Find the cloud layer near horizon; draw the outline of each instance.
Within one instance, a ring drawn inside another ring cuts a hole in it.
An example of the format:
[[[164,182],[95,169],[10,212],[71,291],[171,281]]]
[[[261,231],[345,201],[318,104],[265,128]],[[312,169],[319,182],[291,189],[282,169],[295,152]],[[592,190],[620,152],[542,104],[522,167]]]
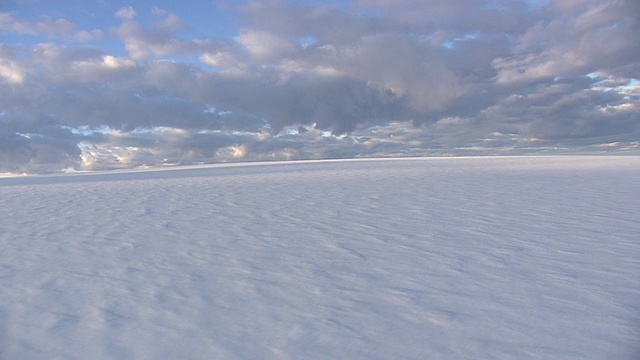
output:
[[[333,5],[313,5],[275,1],[254,1],[233,9],[242,23],[237,36],[225,39],[185,37],[192,25],[165,9],[124,7],[110,15],[113,25],[105,29],[81,29],[70,19],[43,16],[37,22],[19,18],[11,12],[0,12],[0,31],[7,40],[17,36],[38,39],[31,44],[17,41],[0,43],[0,172],[46,172],[69,168],[84,170],[242,160],[378,156],[539,153],[553,151],[638,151],[640,135],[640,4],[635,1],[491,1],[357,0]],[[152,15],[151,24],[136,20],[143,11]],[[120,50],[101,45],[116,40]]]

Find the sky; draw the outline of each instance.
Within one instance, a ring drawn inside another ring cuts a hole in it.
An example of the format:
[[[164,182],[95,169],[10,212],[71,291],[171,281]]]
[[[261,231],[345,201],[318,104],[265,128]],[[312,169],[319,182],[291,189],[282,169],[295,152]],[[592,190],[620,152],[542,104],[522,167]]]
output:
[[[285,1],[82,1],[0,0],[0,173],[40,173],[212,163],[237,161],[369,157],[547,154],[640,154],[640,1],[607,1],[569,0],[558,1],[406,0]]]

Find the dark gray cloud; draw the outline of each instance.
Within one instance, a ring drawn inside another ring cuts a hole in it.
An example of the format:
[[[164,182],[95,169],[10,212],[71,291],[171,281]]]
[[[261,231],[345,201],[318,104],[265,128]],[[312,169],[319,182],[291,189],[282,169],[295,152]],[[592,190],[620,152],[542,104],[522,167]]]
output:
[[[29,139],[24,136],[13,133],[0,133],[0,169],[7,171],[13,171],[20,170],[21,168],[29,163],[33,155],[33,151],[30,144]]]
[[[246,160],[390,156],[546,153],[551,152],[638,152],[640,133],[640,7],[636,1],[492,1],[356,0],[339,5],[314,5],[266,1],[251,1],[238,9],[242,27],[234,39],[185,38],[186,23],[177,15],[154,7],[150,27],[136,20],[140,10],[126,7],[117,12],[111,29],[81,30],[69,19],[43,17],[36,21],[23,20],[10,13],[0,14],[0,31],[8,40],[13,35],[43,37],[34,45],[8,41],[0,45],[0,172],[44,172],[70,168],[82,170]],[[120,43],[125,53],[97,47],[107,33]]]

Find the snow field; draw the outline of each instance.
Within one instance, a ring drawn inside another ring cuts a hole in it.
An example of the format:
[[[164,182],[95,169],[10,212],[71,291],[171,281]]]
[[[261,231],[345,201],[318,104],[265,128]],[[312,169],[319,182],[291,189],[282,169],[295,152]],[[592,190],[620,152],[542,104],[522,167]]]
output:
[[[0,179],[0,198],[4,214],[0,222],[0,359],[197,359],[230,358],[317,359],[341,358],[391,359],[534,358],[545,359],[632,359],[640,354],[640,200],[640,157],[516,157],[496,158],[415,159],[284,163],[158,171]]]

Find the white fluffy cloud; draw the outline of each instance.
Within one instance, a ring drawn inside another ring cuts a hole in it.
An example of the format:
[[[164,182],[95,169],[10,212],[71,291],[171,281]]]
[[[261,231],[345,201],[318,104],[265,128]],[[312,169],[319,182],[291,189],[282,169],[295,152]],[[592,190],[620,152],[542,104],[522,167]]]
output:
[[[119,18],[125,20],[131,20],[137,16],[137,13],[132,6],[126,6],[121,8],[114,14],[114,15]]]
[[[6,83],[11,84],[17,84],[21,83],[24,79],[26,72],[25,68],[22,64],[13,54],[9,48],[3,45],[0,45],[0,79],[3,79]]]

